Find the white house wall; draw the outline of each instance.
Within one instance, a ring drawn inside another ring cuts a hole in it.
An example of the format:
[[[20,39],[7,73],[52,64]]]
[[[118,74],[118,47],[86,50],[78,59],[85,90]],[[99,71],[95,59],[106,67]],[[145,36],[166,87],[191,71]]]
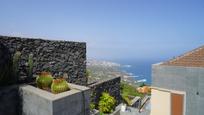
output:
[[[203,115],[204,111],[203,106],[204,108],[204,68],[194,67],[186,67],[176,66],[172,66],[160,65],[156,64],[152,66],[152,85],[153,87],[157,87],[175,90],[182,91],[186,92],[186,102],[185,115]]]
[[[149,115],[171,115],[171,93],[157,90],[152,89],[151,96],[151,114]]]

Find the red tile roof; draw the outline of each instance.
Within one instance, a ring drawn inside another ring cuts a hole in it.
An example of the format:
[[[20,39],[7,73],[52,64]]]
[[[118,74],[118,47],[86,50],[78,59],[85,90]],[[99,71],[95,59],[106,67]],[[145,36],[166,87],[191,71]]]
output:
[[[179,66],[194,67],[204,67],[204,46],[203,46],[201,47],[200,47],[184,54],[184,55],[179,56],[166,62],[162,63],[162,65],[166,65]]]

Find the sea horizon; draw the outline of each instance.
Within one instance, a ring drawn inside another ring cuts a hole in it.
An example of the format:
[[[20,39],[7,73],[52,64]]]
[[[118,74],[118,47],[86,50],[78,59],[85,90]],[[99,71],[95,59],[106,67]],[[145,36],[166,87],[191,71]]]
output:
[[[151,85],[152,79],[151,80],[152,74],[151,76],[152,72],[152,69],[151,71],[152,64],[158,63],[164,60],[158,59],[147,59],[141,60],[133,59],[131,60],[116,60],[114,61],[113,59],[113,62],[117,63],[121,65],[120,67],[121,71],[125,72],[126,73],[131,77],[132,77],[139,83],[143,82],[148,85]]]

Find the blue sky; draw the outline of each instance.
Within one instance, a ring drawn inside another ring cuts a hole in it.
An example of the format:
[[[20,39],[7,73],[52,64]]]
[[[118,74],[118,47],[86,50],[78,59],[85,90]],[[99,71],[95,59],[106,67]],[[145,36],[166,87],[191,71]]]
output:
[[[203,0],[126,0],[57,0],[53,1],[43,0],[1,0],[0,3],[0,34],[5,35],[29,37],[38,37],[50,39],[55,39],[87,42],[87,53],[88,57],[102,59],[114,60],[115,59],[160,59],[165,60],[174,56],[176,56],[193,49],[204,44],[204,4]]]

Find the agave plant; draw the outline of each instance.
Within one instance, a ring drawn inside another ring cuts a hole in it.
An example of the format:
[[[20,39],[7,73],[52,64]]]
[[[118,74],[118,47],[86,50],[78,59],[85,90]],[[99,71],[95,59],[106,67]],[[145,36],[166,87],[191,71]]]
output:
[[[52,83],[53,78],[50,72],[41,72],[36,79],[37,87],[41,88],[42,89],[47,89],[45,90],[49,89]]]
[[[66,80],[62,78],[57,78],[59,79],[54,79],[52,83],[51,88],[52,93],[56,93],[55,94],[63,92],[70,90],[70,89]]]

